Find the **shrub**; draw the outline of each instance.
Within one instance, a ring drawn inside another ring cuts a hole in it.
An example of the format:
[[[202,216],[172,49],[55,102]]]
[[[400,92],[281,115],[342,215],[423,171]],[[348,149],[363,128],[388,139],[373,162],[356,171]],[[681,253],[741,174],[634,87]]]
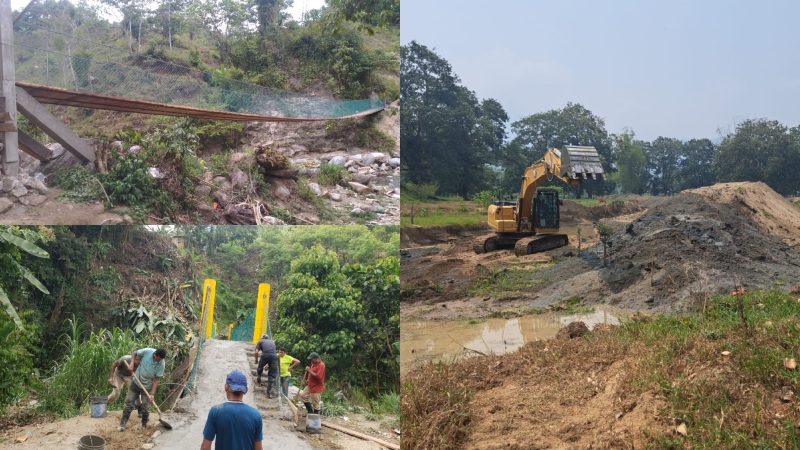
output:
[[[325,164],[320,167],[318,182],[322,185],[335,185],[351,179],[351,175],[344,167],[331,164]]]

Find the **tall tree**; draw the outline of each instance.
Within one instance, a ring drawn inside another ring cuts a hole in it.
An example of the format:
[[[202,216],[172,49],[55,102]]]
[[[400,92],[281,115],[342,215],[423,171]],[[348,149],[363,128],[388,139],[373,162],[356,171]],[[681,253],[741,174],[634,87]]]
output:
[[[496,152],[500,149],[505,136],[504,123],[508,120],[505,111],[497,101],[490,99],[479,102],[474,93],[462,85],[447,61],[428,48],[413,41],[409,45],[401,47],[401,90],[400,94],[403,119],[401,123],[401,138],[406,156],[402,164],[404,180],[416,183],[439,183],[440,192],[457,194],[466,198],[473,192],[481,191],[486,183],[485,165],[497,160]]]
[[[625,129],[621,134],[612,136],[618,172],[614,173],[614,178],[620,185],[622,192],[631,193],[641,195],[644,193],[648,180],[648,173],[646,167],[647,161],[644,151],[644,143],[635,139],[635,133],[629,129]]]
[[[677,187],[676,180],[679,162],[683,144],[679,139],[660,137],[649,144],[645,146],[644,150],[647,157],[647,168],[650,175],[650,189],[652,195],[670,195],[675,193]]]
[[[613,157],[611,140],[606,130],[604,120],[590,111],[582,105],[569,102],[564,109],[556,109],[541,113],[533,114],[513,123],[512,130],[517,136],[518,144],[523,149],[527,166],[541,159],[548,148],[560,148],[564,145],[571,145],[594,146],[600,155],[604,170],[608,177],[613,169]],[[603,194],[613,190],[613,182],[595,181],[589,180],[578,186],[578,196],[583,188],[588,192],[590,198],[594,193]],[[522,175],[521,171],[518,176]]]
[[[679,164],[679,174],[678,178],[679,190],[692,189],[704,186],[709,186],[715,183],[715,176],[713,168],[713,162],[716,149],[715,145],[708,139],[693,139],[682,144],[682,157]]]
[[[782,195],[793,195],[800,191],[800,180],[795,175],[795,168],[800,167],[800,147],[798,141],[786,126],[777,121],[765,119],[749,119],[738,124],[735,131],[724,137],[715,154],[713,166],[718,182],[743,181],[762,181]]]

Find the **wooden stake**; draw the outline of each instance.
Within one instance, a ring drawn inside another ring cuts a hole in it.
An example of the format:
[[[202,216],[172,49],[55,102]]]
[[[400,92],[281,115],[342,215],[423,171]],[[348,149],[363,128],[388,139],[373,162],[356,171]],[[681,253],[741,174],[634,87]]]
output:
[[[321,425],[359,438],[372,441],[377,443],[380,445],[393,450],[399,450],[400,446],[396,444],[385,441],[357,432],[335,425],[326,422],[322,422]]]

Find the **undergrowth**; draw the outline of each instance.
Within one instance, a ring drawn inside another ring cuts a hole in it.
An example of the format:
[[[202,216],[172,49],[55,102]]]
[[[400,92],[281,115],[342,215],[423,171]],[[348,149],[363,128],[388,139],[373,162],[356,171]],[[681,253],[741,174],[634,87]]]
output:
[[[738,296],[721,296],[710,299],[700,311],[683,316],[637,316],[617,327],[605,327],[582,338],[529,343],[511,356],[473,356],[450,364],[439,362],[423,364],[412,369],[402,378],[401,401],[404,447],[410,449],[460,449],[468,442],[475,395],[478,391],[494,389],[505,381],[521,380],[542,392],[566,392],[570,402],[586,403],[610,386],[587,384],[586,380],[605,380],[615,376],[618,384],[612,394],[615,404],[635,409],[645,395],[653,396],[660,405],[655,416],[647,414],[647,422],[637,426],[637,436],[646,442],[646,448],[714,448],[737,449],[799,448],[798,429],[800,414],[794,394],[800,387],[800,371],[787,367],[788,361],[800,354],[800,300],[779,291],[759,291]],[[521,390],[519,400],[541,417],[558,417],[564,407],[547,396],[528,396]],[[534,441],[542,436],[557,437],[553,429],[564,425],[544,421],[535,430],[518,430],[514,427],[529,427],[525,420],[495,435],[498,441],[507,442],[515,430]],[[615,448],[616,438],[596,426],[583,429],[582,433],[598,436],[597,448]],[[674,432],[678,424],[686,424],[686,437]],[[492,373],[490,380],[469,375],[475,373]],[[609,409],[608,421],[621,420]],[[578,305],[574,298],[564,303]]]

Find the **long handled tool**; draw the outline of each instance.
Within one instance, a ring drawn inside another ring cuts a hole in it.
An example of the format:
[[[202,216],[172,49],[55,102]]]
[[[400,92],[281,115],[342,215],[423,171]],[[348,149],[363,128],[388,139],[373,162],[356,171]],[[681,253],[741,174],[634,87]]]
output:
[[[151,403],[155,406],[159,416],[159,421],[161,425],[168,429],[173,429],[173,426],[164,420],[162,418],[162,414],[160,409],[155,400]],[[136,375],[132,371],[132,376],[138,386],[147,394],[147,391],[142,384]]]
[[[297,402],[300,392],[304,389],[305,385],[308,375],[307,371],[304,375],[303,379],[302,379],[300,388],[297,392],[294,398],[293,402]]]

